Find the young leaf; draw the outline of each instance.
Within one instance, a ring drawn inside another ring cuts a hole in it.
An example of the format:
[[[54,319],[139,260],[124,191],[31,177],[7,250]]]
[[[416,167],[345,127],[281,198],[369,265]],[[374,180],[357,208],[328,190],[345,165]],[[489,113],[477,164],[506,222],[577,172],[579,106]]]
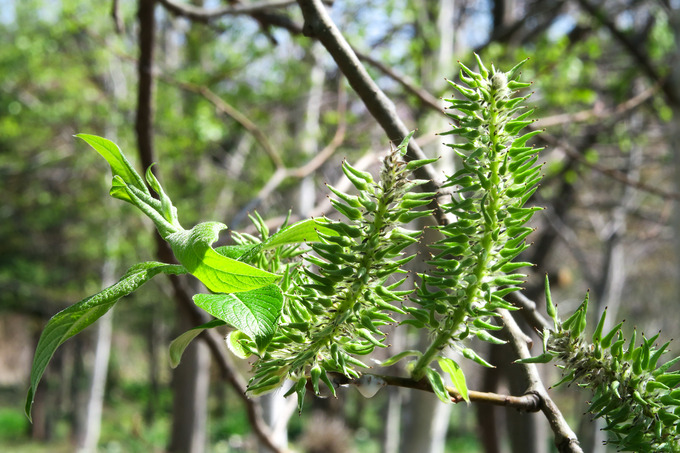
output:
[[[262,351],[271,340],[275,332],[278,319],[280,315],[283,303],[283,296],[277,285],[268,285],[251,291],[228,294],[198,294],[193,297],[195,304],[217,318],[222,320],[248,335],[257,345],[258,349]]]
[[[454,360],[447,358],[439,358],[438,362],[443,371],[449,374],[456,389],[467,403],[470,403],[467,385],[465,376],[461,368]]]
[[[331,236],[339,235],[336,231],[326,227],[328,221],[324,219],[307,219],[289,226],[276,233],[263,243],[265,249],[273,248],[280,245],[301,243],[304,242],[320,242],[319,232]]]
[[[131,293],[157,274],[161,273],[179,275],[187,272],[182,266],[165,264],[158,262],[145,262],[134,266],[116,283],[100,292],[81,301],[59,312],[49,320],[40,337],[34,357],[31,373],[31,385],[28,392],[25,409],[27,417],[31,419],[31,409],[37,387],[46,368],[57,348],[67,340],[93,323],[111,309],[120,298]]]
[[[425,373],[431,385],[433,391],[436,395],[441,401],[446,403],[450,403],[451,401],[450,397],[443,380],[440,374],[433,369],[429,367],[425,369]]]
[[[234,330],[227,335],[226,342],[229,349],[238,357],[242,359],[246,359],[252,355],[251,350],[243,345],[242,340],[250,341],[250,337],[238,330]]]
[[[170,361],[170,365],[173,369],[179,365],[182,355],[185,350],[192,341],[205,330],[211,328],[227,324],[223,321],[218,319],[219,320],[213,320],[191,329],[185,332],[173,340],[170,344],[169,349]]]
[[[211,291],[219,293],[230,293],[247,291],[262,287],[276,281],[280,277],[276,275],[219,254],[210,245],[217,240],[219,231],[227,227],[223,224],[216,222],[206,222],[197,225],[190,230],[184,230],[171,234],[166,238],[179,262],[186,267],[188,271],[206,285]]]
[[[519,364],[536,363],[549,363],[554,357],[554,355],[548,352],[546,352],[537,356],[525,358],[526,359],[519,359],[514,362]]]
[[[391,357],[384,361],[379,363],[379,366],[384,367],[390,366],[398,362],[405,357],[414,356],[418,357],[422,356],[422,352],[415,350],[405,350]]]
[[[111,168],[113,176],[119,175],[125,183],[148,193],[148,190],[142,178],[134,169],[116,144],[111,141],[101,137],[83,133],[74,135],[87,143],[106,159]],[[116,197],[131,202],[131,201],[124,192],[116,191]]]

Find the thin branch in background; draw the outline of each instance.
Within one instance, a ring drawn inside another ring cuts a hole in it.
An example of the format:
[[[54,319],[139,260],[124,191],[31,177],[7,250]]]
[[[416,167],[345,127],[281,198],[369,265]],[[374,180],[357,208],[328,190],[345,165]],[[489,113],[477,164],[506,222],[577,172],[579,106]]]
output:
[[[361,60],[369,64],[388,76],[401,85],[409,92],[417,97],[426,106],[445,115],[443,109],[439,100],[426,90],[416,85],[415,83],[404,76],[399,75],[396,71],[379,61],[368,55],[362,53],[355,50],[357,57]]]
[[[630,178],[619,170],[604,167],[594,162],[590,162],[580,153],[576,149],[566,142],[548,133],[544,132],[539,137],[553,147],[562,149],[569,157],[590,168],[619,182],[635,188],[658,196],[664,199],[675,200],[680,200],[680,193],[667,191],[651,185],[643,183],[638,180]],[[536,130],[530,126],[531,130]]]
[[[541,379],[535,364],[519,364],[524,373],[529,386],[527,393],[534,393],[540,397],[540,409],[544,414],[548,421],[555,437],[555,445],[560,453],[584,453],[575,434],[568,424],[557,406],[550,397]],[[499,309],[505,328],[508,332],[511,344],[518,358],[523,359],[531,357],[527,344],[523,339],[526,335],[522,331],[508,310]]]
[[[176,2],[172,0],[157,0],[172,13],[183,16],[189,19],[200,22],[205,22],[225,16],[244,15],[251,15],[271,10],[271,9],[287,7],[295,3],[295,0],[268,0],[243,4],[231,5],[209,10],[189,4]]]
[[[519,312],[531,327],[540,333],[545,329],[553,329],[553,324],[538,311],[536,302],[535,302],[527,297],[520,291],[516,291],[507,295],[507,297],[513,304],[521,309]]]
[[[579,242],[576,233],[567,225],[563,221],[559,216],[555,215],[552,208],[545,209],[545,217],[551,227],[563,241],[574,258],[578,263],[583,272],[583,278],[587,281],[589,286],[594,287],[597,285],[597,279],[593,270],[591,269],[590,262],[583,250],[578,246]]]
[[[596,104],[593,108],[573,113],[567,113],[555,115],[538,119],[533,125],[537,129],[547,128],[563,124],[570,124],[594,120],[601,121],[608,118],[621,115],[630,111],[638,107],[651,98],[657,93],[660,87],[660,83],[656,83],[655,85],[651,86],[629,99],[619,104],[614,109],[603,109],[600,105]]]
[[[114,24],[114,28],[117,34],[121,35],[124,31],[124,24],[121,17],[120,18],[119,0],[112,0],[111,12],[111,16]]]
[[[261,146],[272,162],[277,169],[282,169],[284,166],[282,159],[274,147],[269,141],[265,133],[252,121],[244,114],[227,102],[206,86],[179,81],[173,78],[157,72],[157,77],[164,82],[184,90],[200,95],[213,104],[218,111],[232,118],[251,134]]]
[[[233,228],[237,228],[245,218],[247,214],[253,210],[274,191],[279,187],[282,182],[289,178],[303,179],[315,171],[327,160],[332,156],[344,140],[346,132],[346,117],[347,97],[341,82],[338,89],[338,104],[337,108],[338,116],[338,126],[332,140],[319,152],[305,164],[297,168],[290,169],[283,167],[277,168],[265,185],[251,201],[233,217],[231,224]]]
[[[355,92],[362,100],[367,109],[384,130],[390,140],[399,141],[408,134],[409,130],[396,113],[396,107],[392,102],[371,78],[353,50],[342,35],[328,14],[325,8],[320,0],[298,0],[305,22],[303,28],[303,34],[316,39],[323,44],[349,82]],[[416,172],[416,177],[430,181],[422,187],[427,191],[436,192],[439,186],[435,183],[437,176],[429,166],[419,168]],[[410,141],[406,155],[406,160],[424,159],[425,155],[415,141]],[[434,211],[435,217],[439,223],[447,223],[446,216],[438,205],[433,202],[430,206]]]

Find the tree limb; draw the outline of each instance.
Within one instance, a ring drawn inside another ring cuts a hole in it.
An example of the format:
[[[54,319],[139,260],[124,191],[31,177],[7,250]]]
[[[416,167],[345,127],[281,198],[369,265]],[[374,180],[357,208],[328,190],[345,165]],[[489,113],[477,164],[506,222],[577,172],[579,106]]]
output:
[[[560,453],[583,453],[578,440],[575,434],[571,429],[557,406],[550,397],[541,379],[535,364],[519,364],[522,368],[529,386],[527,393],[535,393],[540,399],[540,409],[544,414],[548,421],[555,437],[555,445]],[[517,355],[521,359],[527,358],[531,357],[527,344],[523,339],[525,335],[520,328],[508,310],[498,309],[510,337],[511,344]]]
[[[176,2],[173,0],[157,0],[169,11],[195,21],[205,22],[225,16],[230,15],[252,15],[276,8],[280,8],[288,6],[295,3],[295,0],[268,0],[243,4],[230,5],[210,10],[189,4]]]
[[[411,378],[388,375],[369,373],[363,373],[361,378],[355,379],[349,379],[343,375],[334,374],[333,378],[335,382],[341,385],[353,385],[358,387],[363,385],[367,381],[371,381],[371,385],[401,387],[425,391],[433,393],[433,389],[427,378],[417,381]],[[468,395],[471,402],[492,404],[493,405],[512,407],[518,410],[528,412],[536,412],[540,410],[540,399],[538,395],[531,392],[521,396],[504,395],[495,393],[469,390]],[[460,393],[453,387],[447,386],[446,388],[450,396],[452,401],[456,403],[464,401]]]
[[[398,116],[394,104],[377,85],[372,79],[349,44],[342,35],[328,14],[320,0],[298,0],[305,22],[303,28],[303,35],[318,39],[327,50],[349,82],[353,89],[362,100],[370,114],[375,118],[387,135],[389,139],[397,142],[401,141],[410,131]],[[434,192],[439,188],[435,182],[437,177],[433,170],[426,166],[416,170],[416,177],[429,180],[428,184],[423,186],[424,190]],[[424,159],[425,155],[416,142],[411,140],[406,155],[406,160]],[[439,206],[434,202],[429,206],[434,210],[434,214],[439,223],[447,223],[446,217]]]

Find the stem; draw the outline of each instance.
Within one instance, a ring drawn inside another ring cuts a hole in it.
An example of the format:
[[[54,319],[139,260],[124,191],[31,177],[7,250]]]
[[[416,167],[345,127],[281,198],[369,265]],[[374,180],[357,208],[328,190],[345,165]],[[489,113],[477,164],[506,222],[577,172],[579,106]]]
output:
[[[438,331],[437,335],[433,341],[424,353],[417,361],[411,373],[413,380],[419,380],[423,378],[425,374],[425,370],[429,365],[437,356],[440,352],[448,343],[460,324],[464,321],[466,311],[464,306],[460,305],[455,309],[453,317],[449,318],[446,327]]]

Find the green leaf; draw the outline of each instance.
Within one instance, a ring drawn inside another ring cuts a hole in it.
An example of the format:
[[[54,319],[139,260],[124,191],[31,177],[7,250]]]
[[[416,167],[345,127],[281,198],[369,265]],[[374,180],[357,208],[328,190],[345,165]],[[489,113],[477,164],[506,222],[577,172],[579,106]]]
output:
[[[450,396],[447,390],[443,380],[440,374],[433,369],[429,367],[425,369],[425,373],[431,385],[433,391],[436,395],[442,402],[449,403],[451,402]]]
[[[27,417],[31,419],[31,409],[37,387],[46,368],[57,348],[67,340],[93,323],[111,309],[120,298],[133,292],[147,281],[159,273],[178,275],[187,272],[182,266],[165,264],[158,262],[145,262],[134,266],[116,283],[100,292],[81,301],[59,312],[49,320],[40,337],[36,350],[31,371],[31,385],[28,392],[25,409]]]
[[[238,357],[242,359],[246,359],[253,355],[252,354],[251,349],[243,346],[243,341],[251,341],[250,337],[249,337],[244,333],[239,330],[234,330],[227,335],[226,342],[229,349]]]
[[[283,296],[277,285],[268,285],[251,291],[228,294],[198,294],[193,297],[195,304],[217,318],[222,320],[238,329],[254,340],[259,350],[263,351],[273,337],[283,304]]]
[[[448,373],[450,376],[454,386],[464,400],[468,403],[470,402],[465,376],[461,368],[454,360],[447,358],[439,358],[438,362],[443,371]]]
[[[336,231],[327,227],[329,221],[325,219],[316,219],[312,218],[301,221],[287,227],[273,235],[263,243],[265,249],[273,248],[281,245],[308,242],[320,242],[319,232],[326,235],[332,236],[339,235]]]
[[[402,156],[406,156],[408,144],[415,132],[415,130],[413,130],[406,136],[403,139],[399,146],[398,146],[396,151]]]
[[[523,359],[519,359],[514,362],[519,364],[534,363],[548,363],[554,358],[553,354],[549,352],[546,352],[540,355]]]
[[[136,172],[117,145],[113,142],[104,138],[93,135],[80,133],[75,136],[83,140],[87,143],[106,159],[111,168],[113,176],[119,175],[125,183],[148,193],[148,190],[141,176]],[[126,201],[133,202],[124,191],[116,190],[116,184],[114,184],[111,190],[111,195]]]
[[[190,230],[184,230],[168,235],[166,239],[170,244],[175,255],[182,265],[186,267],[188,271],[206,285],[211,291],[219,293],[230,293],[247,291],[265,286],[277,280],[279,276],[219,254],[210,245],[217,240],[219,231],[226,228],[224,224],[217,222],[206,222],[197,225]]]
[[[422,352],[415,350],[407,350],[399,353],[391,357],[384,361],[379,364],[380,367],[385,367],[390,366],[398,362],[405,357],[414,356],[418,357],[422,356]]]
[[[185,332],[173,340],[170,344],[169,349],[170,361],[170,365],[173,369],[178,366],[184,351],[193,340],[205,330],[211,328],[227,324],[223,321],[218,319],[219,320],[213,320],[191,329]]]

